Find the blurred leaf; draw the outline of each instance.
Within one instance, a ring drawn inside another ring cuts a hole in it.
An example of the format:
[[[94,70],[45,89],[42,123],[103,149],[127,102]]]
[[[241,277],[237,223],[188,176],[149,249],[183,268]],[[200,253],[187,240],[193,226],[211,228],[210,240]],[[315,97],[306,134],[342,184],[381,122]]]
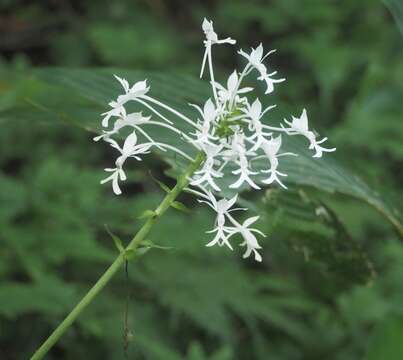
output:
[[[403,358],[403,318],[387,318],[377,326],[373,335],[372,336],[368,351],[367,360],[373,360],[385,359],[392,360],[399,360]]]
[[[26,190],[22,184],[12,179],[5,176],[0,171],[0,202],[2,205],[0,208],[0,224],[3,223],[4,224],[12,218],[16,216],[22,212],[26,206],[27,198]]]
[[[273,214],[275,219],[272,223],[273,230],[278,236],[282,235],[293,250],[301,255],[306,262],[317,262],[325,266],[316,270],[328,278],[331,276],[333,286],[337,285],[343,288],[347,288],[356,283],[367,283],[376,277],[374,266],[364,248],[353,239],[344,225],[333,210],[324,203],[318,200],[307,191],[290,188],[286,191],[271,189],[266,192],[263,209],[269,214]],[[287,224],[279,228],[279,222]]]
[[[402,1],[398,0],[383,0],[383,2],[388,8],[392,14],[400,31],[403,36],[403,5]]]
[[[173,59],[177,50],[177,43],[172,33],[166,28],[162,31],[160,22],[156,21],[150,24],[147,18],[141,17],[133,24],[112,24],[108,25],[104,23],[95,24],[91,25],[88,31],[88,38],[92,42],[96,52],[105,63],[122,66],[126,66],[136,64],[141,64],[148,67],[154,65],[164,66]],[[121,50],[125,48],[124,55]],[[147,41],[143,40],[147,37]]]
[[[52,277],[43,277],[40,283],[24,284],[9,282],[3,282],[0,287],[0,316],[13,317],[28,313],[36,313],[41,312],[53,315],[62,315],[77,299],[75,288],[64,283]],[[27,299],[31,299],[36,301],[27,301]]]

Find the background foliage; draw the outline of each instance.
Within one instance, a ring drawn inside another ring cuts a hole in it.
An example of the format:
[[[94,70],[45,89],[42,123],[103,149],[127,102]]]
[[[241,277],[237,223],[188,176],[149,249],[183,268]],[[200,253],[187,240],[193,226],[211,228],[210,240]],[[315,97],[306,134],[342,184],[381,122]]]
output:
[[[313,182],[304,177],[290,184],[289,192],[270,187],[263,195],[245,194],[262,217],[261,228],[270,236],[263,241],[264,263],[259,266],[221,248],[204,248],[213,214],[197,206],[191,215],[171,210],[151,234],[149,239],[170,249],[153,249],[129,265],[129,283],[121,272],[49,355],[49,359],[92,358],[124,359],[123,316],[128,293],[130,298],[129,324],[133,333],[128,358],[151,359],[399,359],[403,358],[403,283],[403,246],[399,242],[398,229],[401,217],[396,209],[403,201],[402,184],[403,128],[402,122],[403,68],[402,8],[398,0],[370,1],[293,0],[249,1],[247,7],[242,0],[206,1],[50,1],[0,1],[0,244],[0,355],[2,359],[26,359],[86,291],[116,255],[112,241],[104,228],[105,223],[126,242],[141,224],[138,214],[156,204],[164,196],[149,174],[172,185],[166,171],[169,167],[154,155],[132,169],[123,196],[116,198],[108,187],[99,186],[103,168],[112,161],[113,154],[104,146],[92,143],[92,135],[71,123],[95,129],[104,101],[117,90],[107,79],[112,70],[92,70],[96,67],[113,67],[122,75],[130,68],[150,75],[156,90],[178,102],[181,94],[202,95],[197,82],[178,83],[172,92],[173,76],[197,75],[202,54],[200,24],[204,15],[214,20],[220,33],[233,36],[243,48],[263,42],[266,47],[278,49],[272,64],[289,80],[277,90],[275,101],[281,110],[276,116],[299,112],[304,105],[309,109],[314,126],[328,135],[339,150],[333,154],[321,166],[334,184],[339,177],[351,179],[363,196],[351,196],[352,186],[343,192],[339,188],[319,186],[326,174],[313,170]],[[227,47],[217,55],[223,73],[232,71],[238,60]],[[90,75],[105,82],[80,88],[78,78],[87,83]],[[190,208],[196,203],[185,195],[182,199]],[[358,173],[369,187],[349,176]],[[42,68],[56,65],[67,67],[63,70]],[[374,208],[384,208],[385,218]],[[302,173],[311,171],[302,163]],[[131,82],[137,74],[129,71]]]

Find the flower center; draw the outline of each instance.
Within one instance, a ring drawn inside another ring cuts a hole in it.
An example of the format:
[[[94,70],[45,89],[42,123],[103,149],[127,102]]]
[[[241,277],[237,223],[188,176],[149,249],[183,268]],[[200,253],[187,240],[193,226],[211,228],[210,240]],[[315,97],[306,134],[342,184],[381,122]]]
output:
[[[233,135],[237,129],[236,127],[244,128],[247,125],[239,119],[239,116],[243,114],[239,108],[236,108],[224,116],[220,118],[217,125],[215,130],[215,134],[220,138],[227,138]]]

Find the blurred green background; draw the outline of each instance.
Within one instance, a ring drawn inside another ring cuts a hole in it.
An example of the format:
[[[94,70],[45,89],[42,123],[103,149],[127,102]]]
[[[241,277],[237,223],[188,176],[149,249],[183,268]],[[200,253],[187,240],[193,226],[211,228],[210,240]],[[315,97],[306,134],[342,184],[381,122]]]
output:
[[[91,134],[62,121],[34,121],[30,114],[27,94],[35,94],[42,85],[28,81],[37,67],[55,66],[73,68],[108,67],[198,75],[203,54],[201,24],[204,15],[214,21],[218,35],[234,37],[244,49],[260,44],[278,50],[269,63],[288,81],[277,87],[275,100],[289,114],[298,114],[303,107],[309,108],[313,126],[330,138],[338,153],[329,154],[344,168],[359,176],[391,206],[401,208],[403,173],[403,34],[403,6],[400,0],[379,1],[373,0],[302,0],[142,1],[2,0],[0,4],[0,359],[27,359],[113,260],[117,252],[103,225],[107,225],[127,242],[143,222],[135,217],[161,200],[163,193],[151,179],[149,173],[170,185],[174,182],[166,175],[167,165],[154,156],[131,170],[122,197],[114,196],[109,186],[99,186],[104,167],[112,162],[114,154],[103,145],[93,143]],[[291,185],[287,192],[271,188],[252,199],[261,215],[261,229],[270,235],[263,241],[264,263],[242,260],[239,251],[233,253],[222,248],[205,248],[214,215],[187,196],[181,198],[190,207],[195,207],[190,216],[171,209],[149,236],[152,241],[172,249],[154,249],[129,265],[129,282],[121,271],[48,355],[49,359],[124,359],[124,323],[125,303],[129,294],[129,324],[132,335],[127,357],[131,359],[205,360],[250,359],[363,359],[378,360],[403,359],[403,248],[397,231],[401,217],[396,212],[394,225],[369,205],[345,195],[322,191],[314,187]],[[234,49],[224,47],[216,50],[216,64],[221,80],[240,63]],[[100,111],[88,109],[87,121],[98,122]],[[60,101],[65,104],[77,94],[68,91]],[[24,102],[25,111],[17,111]]]

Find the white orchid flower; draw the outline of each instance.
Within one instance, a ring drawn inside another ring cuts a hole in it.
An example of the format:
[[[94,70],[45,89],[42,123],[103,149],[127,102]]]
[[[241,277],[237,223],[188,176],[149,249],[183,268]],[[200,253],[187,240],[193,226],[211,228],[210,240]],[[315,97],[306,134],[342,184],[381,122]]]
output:
[[[211,52],[211,46],[214,44],[234,44],[237,42],[229,37],[219,40],[217,34],[214,30],[212,21],[208,21],[205,17],[202,24],[202,29],[205,35],[206,39],[204,42],[204,44],[206,48],[203,58],[201,71],[200,73],[200,77],[202,77],[204,70],[205,64],[209,55],[207,54]]]
[[[251,143],[253,143],[251,150],[255,151],[260,148],[262,143],[267,137],[273,134],[270,132],[265,132],[265,127],[260,120],[267,112],[276,107],[275,105],[269,107],[262,111],[262,105],[259,99],[255,99],[252,105],[247,104],[247,106],[241,110],[245,113],[248,124],[248,129],[253,133],[246,139]]]
[[[218,113],[218,111],[215,107],[213,102],[209,98],[205,103],[202,110],[198,105],[192,104],[188,104],[198,110],[202,117],[202,120],[198,119],[198,124],[202,124],[199,126],[202,128],[196,130],[192,135],[196,136],[196,143],[201,146],[208,143],[212,139],[218,139],[211,134],[211,128],[216,117]]]
[[[198,202],[207,204],[210,208],[214,210],[217,214],[215,222],[215,228],[206,233],[216,233],[215,237],[205,246],[209,247],[215,245],[224,246],[228,246],[232,251],[233,249],[231,245],[228,240],[228,235],[233,233],[234,229],[233,227],[229,227],[225,225],[226,221],[226,217],[229,217],[231,212],[239,210],[247,210],[243,208],[232,208],[235,204],[239,195],[235,195],[235,196],[228,200],[222,197],[218,202],[212,192],[208,190],[202,186],[198,186],[198,189],[202,192],[191,189],[186,189],[203,199],[201,201],[199,198]]]
[[[264,151],[265,157],[269,160],[270,164],[270,168],[267,170],[261,170],[262,173],[268,173],[270,176],[262,181],[262,183],[269,184],[276,182],[282,187],[286,189],[287,188],[281,181],[278,176],[282,176],[284,177],[288,175],[277,170],[279,163],[278,157],[285,155],[296,155],[292,153],[288,153],[278,154],[281,147],[282,140],[281,139],[281,134],[277,137],[269,140],[264,140],[261,145],[262,150]]]
[[[104,116],[102,121],[102,125],[103,127],[107,127],[109,123],[110,118],[113,117],[122,117],[126,115],[126,110],[122,104],[120,104],[115,101],[111,101],[108,105],[112,107],[112,109],[108,111],[101,114],[101,116]]]
[[[107,182],[112,181],[112,188],[114,192],[116,195],[120,195],[122,192],[119,186],[119,180],[124,181],[127,179],[124,171],[122,168],[116,167],[118,168],[105,168],[104,170],[107,172],[112,172],[112,174],[108,177],[100,181],[101,184],[105,184]]]
[[[135,83],[132,87],[130,87],[126,79],[121,78],[115,75],[114,75],[116,79],[120,82],[125,92],[125,94],[118,96],[117,101],[119,103],[123,105],[128,101],[143,96],[148,92],[150,88],[147,84],[147,80],[139,81]]]
[[[243,103],[245,98],[239,95],[247,93],[254,90],[252,87],[245,87],[240,89],[238,88],[239,82],[238,72],[235,69],[228,78],[227,81],[227,88],[217,82],[214,83],[217,89],[218,98],[222,104],[229,102],[234,98],[236,103]]]
[[[218,98],[217,91],[215,86],[215,82],[213,69],[212,58],[212,44],[234,44],[237,42],[230,38],[222,39],[218,39],[218,35],[215,32],[213,26],[213,22],[208,20],[204,18],[202,25],[203,31],[207,39],[204,41],[205,49],[200,74],[200,78],[202,77],[206,63],[207,61],[211,78],[211,82],[214,98],[218,105]]]
[[[236,175],[240,174],[238,180],[229,186],[230,188],[234,189],[238,188],[245,182],[255,189],[260,189],[260,188],[250,177],[250,175],[254,175],[258,174],[258,172],[252,171],[249,169],[249,163],[246,157],[247,156],[240,155],[239,158],[239,169],[232,171],[232,173]]]
[[[119,95],[116,101],[112,101],[108,104],[113,108],[111,110],[101,114],[104,116],[102,122],[102,126],[107,128],[110,117],[124,117],[126,113],[124,107],[125,103],[129,101],[145,95],[149,91],[149,87],[147,85],[146,80],[136,82],[131,88],[126,80],[115,75],[114,75],[116,79],[120,82],[125,92],[123,95]]]
[[[207,144],[203,145],[203,149],[206,155],[206,158],[203,165],[201,169],[195,172],[195,178],[191,180],[191,185],[197,186],[202,184],[205,182],[213,188],[214,190],[219,191],[221,190],[215,182],[213,178],[221,178],[223,175],[223,173],[214,169],[214,167],[217,163],[216,156],[221,152],[222,146]]]
[[[132,113],[127,115],[125,114],[121,117],[116,120],[113,126],[113,129],[109,131],[103,131],[103,134],[96,137],[94,137],[94,141],[98,141],[101,139],[105,138],[109,138],[113,135],[119,133],[119,131],[123,128],[127,126],[130,126],[134,128],[139,128],[139,125],[141,125],[148,122],[151,118],[152,117],[144,117],[141,112],[135,112],[137,113]]]
[[[271,93],[274,89],[274,84],[283,82],[286,78],[277,79],[271,78],[278,73],[276,72],[268,73],[266,66],[262,63],[268,56],[277,50],[270,50],[267,54],[263,56],[263,47],[261,43],[257,48],[251,50],[251,54],[248,54],[241,49],[238,53],[247,59],[249,65],[256,69],[260,75],[257,80],[266,81],[266,89],[265,94]]]
[[[234,162],[236,163],[239,168],[236,170],[232,171],[232,173],[239,176],[238,180],[229,186],[229,188],[235,189],[240,187],[244,182],[248,183],[252,188],[257,189],[261,189],[258,185],[254,183],[250,176],[258,174],[257,172],[250,170],[249,166],[248,155],[253,155],[254,153],[246,150],[245,145],[245,136],[241,133],[240,133],[233,137],[231,146],[232,146],[231,150],[225,153],[227,163],[231,159],[235,158]]]
[[[108,168],[104,170],[108,172],[113,172],[110,176],[100,182],[103,184],[109,181],[112,181],[113,190],[115,194],[120,195],[121,193],[118,183],[119,179],[122,180],[126,180],[126,176],[123,170],[123,166],[128,157],[132,157],[139,161],[141,161],[140,155],[146,154],[150,152],[149,149],[154,145],[153,143],[137,144],[137,134],[133,131],[126,139],[124,143],[123,147],[120,147],[116,141],[109,138],[105,139],[112,147],[118,150],[121,154],[116,160],[115,164],[116,168],[112,169]]]
[[[206,233],[216,233],[214,239],[207,244],[208,247],[218,244],[220,246],[224,246],[224,245],[228,246],[233,251],[232,245],[228,242],[228,238],[227,234],[231,232],[230,228],[225,226],[226,219],[226,215],[231,212],[230,208],[236,203],[237,199],[237,195],[236,195],[229,200],[223,198],[217,202],[214,198],[215,203],[209,204],[217,213],[216,222],[215,220],[216,226],[213,230],[211,230]],[[211,192],[209,196],[212,196]],[[232,211],[237,210],[233,209]]]
[[[309,130],[308,125],[308,120],[306,108],[302,110],[301,117],[297,118],[293,116],[291,122],[284,120],[287,125],[289,125],[289,128],[283,128],[287,133],[289,135],[300,135],[304,136],[309,140],[310,144],[309,149],[314,149],[315,153],[312,157],[321,158],[323,152],[332,152],[336,151],[336,148],[325,148],[319,145],[326,141],[328,137],[326,137],[319,141],[316,141],[316,136],[314,132]]]
[[[259,230],[254,228],[249,228],[249,226],[256,222],[259,218],[259,216],[250,217],[244,221],[242,225],[237,222],[231,215],[228,215],[229,220],[236,226],[231,229],[231,232],[228,237],[229,238],[238,233],[243,237],[244,241],[240,246],[246,246],[246,250],[244,254],[243,253],[243,258],[246,258],[250,256],[253,251],[254,257],[256,261],[261,262],[262,258],[258,251],[261,247],[258,242],[255,235],[252,233],[257,233],[265,238],[266,235]]]

